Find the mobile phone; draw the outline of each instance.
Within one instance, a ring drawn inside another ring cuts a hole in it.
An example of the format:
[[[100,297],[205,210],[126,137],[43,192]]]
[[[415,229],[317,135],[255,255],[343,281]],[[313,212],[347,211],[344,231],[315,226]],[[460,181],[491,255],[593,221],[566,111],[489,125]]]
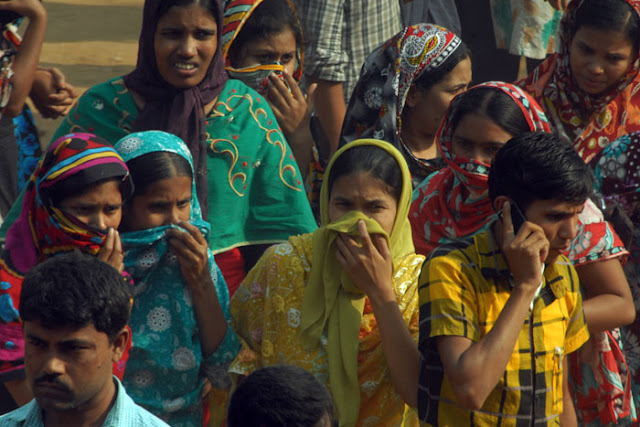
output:
[[[514,231],[514,235],[517,234],[520,228],[526,220],[526,218],[523,212],[519,206],[515,201],[511,200],[510,204],[511,208],[511,218],[513,226]]]

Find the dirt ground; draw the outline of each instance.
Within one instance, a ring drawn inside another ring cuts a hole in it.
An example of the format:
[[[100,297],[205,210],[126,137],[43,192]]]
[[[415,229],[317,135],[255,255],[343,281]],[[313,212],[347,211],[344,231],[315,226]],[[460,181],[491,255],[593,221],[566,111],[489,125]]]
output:
[[[142,21],[142,7],[144,0],[43,0],[49,15],[47,34],[40,59],[41,65],[59,67],[67,77],[67,81],[75,86],[80,93],[95,84],[129,72],[135,65],[137,54],[137,43]],[[34,111],[41,136],[41,140],[44,145],[48,144],[51,136],[62,119],[55,120],[43,119]]]

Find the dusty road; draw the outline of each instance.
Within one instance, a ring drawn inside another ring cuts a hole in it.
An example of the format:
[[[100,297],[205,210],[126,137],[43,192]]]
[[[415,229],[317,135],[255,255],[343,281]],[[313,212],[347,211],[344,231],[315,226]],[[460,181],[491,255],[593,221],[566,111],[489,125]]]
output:
[[[142,20],[142,8],[143,0],[43,0],[49,15],[49,21],[46,39],[40,59],[41,65],[58,67],[66,74],[67,80],[82,92],[92,85],[130,71],[135,65],[137,53],[137,43]],[[51,134],[57,127],[60,120],[44,120],[35,112],[36,120],[40,129],[42,144],[48,144]]]

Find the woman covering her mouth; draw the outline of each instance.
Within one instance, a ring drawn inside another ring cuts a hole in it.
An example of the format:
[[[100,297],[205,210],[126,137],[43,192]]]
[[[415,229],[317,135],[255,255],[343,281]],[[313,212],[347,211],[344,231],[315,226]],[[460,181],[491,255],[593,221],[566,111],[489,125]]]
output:
[[[438,246],[479,233],[491,226],[496,216],[488,194],[488,175],[493,159],[504,144],[514,136],[529,132],[549,132],[549,124],[539,105],[530,96],[514,85],[498,82],[487,82],[476,86],[461,94],[452,101],[437,136],[439,146],[447,163],[447,167],[425,180],[415,191],[409,216],[416,252],[429,257]],[[619,237],[592,201],[587,201],[579,218],[577,233],[566,250],[568,236],[558,233],[550,244],[552,248],[548,257],[557,256],[562,251],[576,268],[585,297],[583,308],[592,339],[569,358],[570,376],[577,415],[581,425],[600,425],[590,423],[602,416],[603,424],[618,422],[633,422],[636,418],[633,399],[629,388],[625,388],[626,374],[613,360],[620,355],[616,339],[619,327],[630,323],[635,315],[631,293],[621,265],[628,253]],[[552,216],[545,220],[551,223],[559,219]],[[521,206],[525,220],[527,216],[526,206]],[[625,405],[615,403],[624,401]]]
[[[285,241],[289,236],[313,231],[316,227],[305,193],[300,172],[290,149],[266,100],[239,80],[229,80],[225,72],[220,37],[222,30],[222,10],[217,0],[145,0],[137,66],[131,73],[94,86],[85,93],[56,132],[54,138],[71,131],[89,130],[111,141],[117,141],[135,131],[162,130],[178,136],[188,145],[194,161],[197,195],[203,211],[203,218],[212,224],[209,245],[231,289],[240,282],[265,245]]]

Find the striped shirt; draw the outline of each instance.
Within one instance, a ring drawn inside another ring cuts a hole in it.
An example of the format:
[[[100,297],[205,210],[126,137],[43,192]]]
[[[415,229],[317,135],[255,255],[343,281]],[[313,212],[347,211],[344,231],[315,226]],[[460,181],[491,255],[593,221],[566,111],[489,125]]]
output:
[[[562,256],[553,264],[547,265],[544,274],[544,282],[530,315],[524,323],[512,354],[504,373],[480,410],[470,411],[458,404],[443,369],[435,341],[437,336],[463,336],[477,343],[491,330],[511,294],[513,278],[490,230],[436,249],[424,266],[419,283],[420,313],[420,330],[419,347],[422,356],[418,394],[420,420],[432,425],[468,426],[473,425],[525,426],[536,425],[557,425],[562,408],[562,360],[565,355],[578,349],[588,338],[577,274],[572,265]]]
[[[127,394],[124,388],[118,379],[114,375],[113,379],[116,384],[117,395],[114,403],[106,417],[102,427],[168,427],[168,425],[152,414],[136,404]],[[44,427],[41,408],[37,403],[36,399],[32,399],[29,403],[7,414],[0,416],[0,426],[7,427]]]

